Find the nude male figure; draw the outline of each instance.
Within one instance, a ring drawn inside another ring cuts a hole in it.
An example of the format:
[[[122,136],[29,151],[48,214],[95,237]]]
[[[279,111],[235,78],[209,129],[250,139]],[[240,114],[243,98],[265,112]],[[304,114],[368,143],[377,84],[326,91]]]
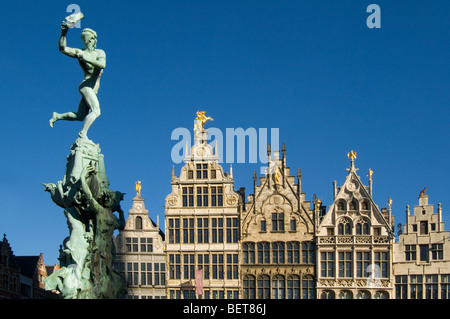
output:
[[[84,74],[84,79],[79,86],[79,91],[82,96],[77,112],[58,113],[54,112],[49,122],[50,127],[53,127],[54,122],[59,120],[78,121],[84,121],[83,127],[79,134],[80,137],[87,137],[87,131],[97,117],[101,114],[99,102],[97,97],[97,93],[99,88],[101,76],[106,65],[106,56],[104,50],[96,49],[97,39],[97,35],[94,30],[87,28],[82,31],[81,38],[84,44],[84,49],[71,48],[66,46],[66,36],[69,29],[68,24],[64,21],[61,26],[61,35],[59,39],[59,50],[64,54],[73,58],[77,58]]]

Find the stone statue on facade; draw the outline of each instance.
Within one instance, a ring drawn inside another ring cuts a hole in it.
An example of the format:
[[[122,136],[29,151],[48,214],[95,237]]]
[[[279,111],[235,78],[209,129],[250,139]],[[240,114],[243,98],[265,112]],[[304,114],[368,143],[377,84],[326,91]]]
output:
[[[61,51],[72,57],[77,57],[84,72],[85,77],[79,88],[82,98],[78,111],[61,114],[55,113],[50,121],[50,126],[57,120],[85,120],[82,130],[70,149],[70,153],[66,159],[66,169],[62,180],[55,183],[44,183],[44,190],[49,192],[54,203],[63,208],[69,230],[69,236],[64,240],[60,250],[60,268],[45,279],[45,286],[47,290],[58,290],[65,299],[109,299],[116,298],[126,291],[124,282],[120,275],[114,268],[115,249],[113,241],[113,234],[116,229],[123,229],[125,223],[124,214],[120,206],[124,194],[109,189],[109,182],[106,174],[103,154],[101,154],[99,145],[87,138],[87,130],[95,119],[100,113],[99,105],[96,95],[102,70],[105,66],[105,56],[103,51],[95,49],[96,41],[96,33],[90,29],[83,30],[82,37],[85,44],[85,50],[67,48],[65,44],[65,36],[69,27],[67,23],[63,22],[61,36],[59,42]]]

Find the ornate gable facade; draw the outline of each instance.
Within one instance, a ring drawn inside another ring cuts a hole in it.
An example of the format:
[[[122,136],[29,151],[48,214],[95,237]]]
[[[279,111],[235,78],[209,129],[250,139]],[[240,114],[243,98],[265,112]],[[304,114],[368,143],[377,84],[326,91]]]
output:
[[[392,230],[394,219],[391,213],[391,200],[387,201],[390,207],[381,211],[372,199],[372,172],[369,168],[369,185],[365,186],[358,175],[354,163],[356,155],[353,151],[347,155],[352,161],[344,184],[339,188],[334,181],[334,201],[329,207],[325,215],[316,214],[317,222],[317,263],[318,267],[317,298],[369,299],[374,298],[391,298],[393,293],[392,270],[393,255],[392,246],[394,238]],[[320,200],[315,204],[320,207]]]
[[[277,150],[272,156],[269,144],[268,152],[269,160],[265,175],[261,177],[258,185],[256,171],[254,175],[254,192],[248,198],[241,222],[242,235],[241,260],[242,294],[243,298],[300,299],[314,298],[314,264],[315,260],[313,238],[314,234],[313,219],[313,213],[310,207],[310,202],[305,201],[305,194],[301,192],[301,177],[299,169],[297,176],[297,184],[294,176],[290,176],[290,168],[286,166],[286,150],[283,143],[281,159]]]

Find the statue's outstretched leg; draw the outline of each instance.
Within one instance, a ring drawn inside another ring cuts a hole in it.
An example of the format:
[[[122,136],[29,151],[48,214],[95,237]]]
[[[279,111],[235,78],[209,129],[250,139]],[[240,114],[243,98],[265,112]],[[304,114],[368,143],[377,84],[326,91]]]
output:
[[[77,112],[73,112],[61,113],[53,112],[52,117],[49,121],[49,125],[53,128],[54,121],[55,122],[59,120],[78,121],[83,121],[88,113],[89,111],[89,106],[84,100],[84,98],[82,98],[79,104],[79,106]]]

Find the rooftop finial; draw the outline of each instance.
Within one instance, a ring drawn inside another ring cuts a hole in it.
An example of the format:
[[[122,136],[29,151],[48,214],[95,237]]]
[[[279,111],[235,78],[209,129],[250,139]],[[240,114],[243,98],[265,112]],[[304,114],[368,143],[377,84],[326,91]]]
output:
[[[140,197],[141,187],[141,181],[137,181],[135,184],[137,195],[138,196]]]
[[[354,159],[356,159],[357,155],[357,153],[356,152],[352,150],[352,151],[347,154],[348,157],[351,161],[351,168],[354,168]]]

